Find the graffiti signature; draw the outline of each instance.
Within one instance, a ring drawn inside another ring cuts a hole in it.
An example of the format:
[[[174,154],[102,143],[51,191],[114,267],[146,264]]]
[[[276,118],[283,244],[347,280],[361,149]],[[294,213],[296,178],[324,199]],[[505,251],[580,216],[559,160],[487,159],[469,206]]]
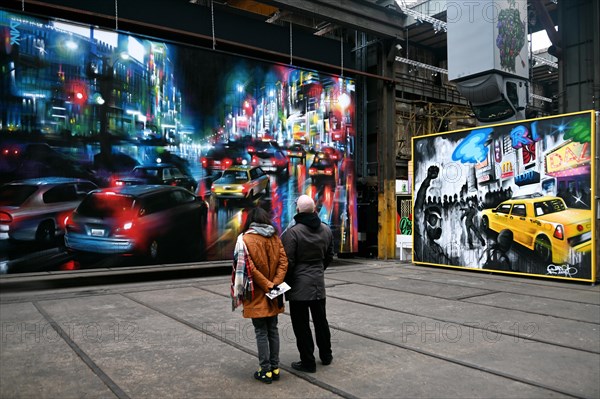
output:
[[[579,271],[575,267],[568,264],[558,265],[550,264],[547,268],[547,275],[556,275],[560,276],[571,277],[575,275]]]
[[[401,218],[400,223],[400,234],[405,235],[411,235],[412,233],[412,222],[407,216]]]

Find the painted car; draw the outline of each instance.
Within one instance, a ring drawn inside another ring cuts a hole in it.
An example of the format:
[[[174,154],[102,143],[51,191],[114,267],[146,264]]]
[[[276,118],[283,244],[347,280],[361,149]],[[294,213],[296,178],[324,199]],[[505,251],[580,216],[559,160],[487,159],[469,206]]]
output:
[[[0,189],[0,240],[8,239],[49,243],[53,241],[55,237],[64,234],[64,218],[76,208],[87,193],[97,188],[96,184],[88,180],[62,177],[47,177],[14,181],[3,185]]]
[[[341,151],[336,148],[329,146],[325,146],[321,148],[321,152],[324,152],[331,160],[336,161],[336,162],[341,160],[342,159],[342,155]]]
[[[253,140],[248,143],[246,150],[251,156],[258,152],[262,152],[270,150],[283,150],[276,141],[272,140]]]
[[[209,174],[215,171],[222,171],[232,166],[250,164],[251,156],[242,145],[236,142],[229,142],[227,143],[219,143],[209,150],[206,155],[201,158],[201,163],[206,172]]]
[[[315,181],[322,179],[328,179],[333,181],[337,181],[337,176],[336,163],[327,156],[318,156],[319,153],[317,153],[308,171],[309,176]]]
[[[134,185],[95,190],[89,193],[75,210],[65,221],[66,230],[65,245],[69,251],[105,254],[130,255],[138,255],[148,257],[151,261],[171,253],[195,248],[199,253],[204,253],[207,209],[206,203],[182,187],[159,185]]]
[[[221,177],[212,183],[211,192],[219,199],[252,199],[257,195],[263,192],[269,194],[269,179],[265,172],[259,167],[246,165],[248,166],[237,166],[231,167],[224,171]]]
[[[254,166],[259,166],[266,172],[280,173],[288,171],[289,164],[289,160],[282,150],[277,149],[273,147],[274,148],[269,148],[257,150],[252,156],[251,165]]]
[[[146,184],[155,184],[177,186],[183,187],[188,189],[194,193],[197,186],[197,182],[192,177],[185,174],[178,168],[170,164],[152,164],[150,165],[144,165],[136,166],[127,176],[116,179],[114,184],[117,186]]]
[[[286,151],[289,158],[299,158],[303,161],[306,157],[306,152],[303,146],[302,145],[297,143],[292,145],[288,147]]]
[[[510,200],[503,202],[494,209],[486,209],[482,211],[482,222],[483,228],[498,232],[504,229],[508,229],[513,232],[514,241],[534,251],[543,262],[558,264],[568,263],[573,252],[587,252],[591,250],[592,223],[591,210],[568,208],[561,197],[539,195],[515,197]]]
[[[98,184],[97,177],[89,164],[85,162],[81,162],[74,157],[61,152],[55,148],[45,143],[18,143],[4,142],[4,138],[0,146],[0,183],[6,183],[17,180],[32,179],[43,177],[59,177],[76,178],[88,180]],[[64,147],[56,147],[64,150]]]

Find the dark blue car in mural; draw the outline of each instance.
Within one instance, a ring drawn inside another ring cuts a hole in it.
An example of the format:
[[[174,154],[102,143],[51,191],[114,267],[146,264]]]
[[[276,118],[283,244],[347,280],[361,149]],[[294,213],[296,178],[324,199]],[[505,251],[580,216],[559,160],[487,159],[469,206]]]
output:
[[[173,250],[177,251],[194,250],[204,257],[206,219],[207,205],[188,191],[180,187],[157,185],[135,185],[96,190],[89,193],[66,221],[65,245],[69,250],[79,252],[89,252],[103,254],[139,255],[154,261],[166,255],[166,251]]]

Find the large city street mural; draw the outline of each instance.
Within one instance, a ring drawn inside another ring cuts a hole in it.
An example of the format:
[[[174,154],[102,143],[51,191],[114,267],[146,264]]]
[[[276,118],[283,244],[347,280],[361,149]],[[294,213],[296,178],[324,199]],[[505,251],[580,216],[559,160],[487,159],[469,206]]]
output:
[[[560,278],[594,281],[596,277],[594,246],[594,199],[593,175],[597,169],[593,157],[595,118],[594,111],[577,113],[508,123],[434,135],[413,138],[414,170],[414,259],[416,263],[461,267],[513,273],[522,273]]]
[[[60,21],[0,10],[0,273],[64,270],[156,263],[174,263],[231,259],[235,239],[250,207],[259,206],[269,210],[280,233],[293,221],[296,197],[305,193],[315,199],[321,219],[332,227],[337,252],[357,252],[356,187],[354,178],[355,124],[355,82],[351,79],[197,48]]]

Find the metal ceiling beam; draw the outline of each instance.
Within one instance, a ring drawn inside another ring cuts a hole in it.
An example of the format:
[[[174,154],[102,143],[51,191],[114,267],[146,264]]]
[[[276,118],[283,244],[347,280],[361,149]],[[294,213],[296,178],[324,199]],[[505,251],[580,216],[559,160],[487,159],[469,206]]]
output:
[[[296,13],[311,16],[317,16],[321,19],[359,31],[366,32],[378,37],[403,39],[403,24],[405,16],[393,8],[386,8],[369,3],[363,0],[261,0],[261,3],[271,5],[283,10],[290,10]]]
[[[531,0],[535,8],[537,15],[545,29],[549,39],[552,42],[553,48],[549,49],[549,53],[554,56],[560,59],[562,55],[562,47],[559,34],[556,30],[555,25],[547,9],[544,4],[542,4],[541,0]]]

